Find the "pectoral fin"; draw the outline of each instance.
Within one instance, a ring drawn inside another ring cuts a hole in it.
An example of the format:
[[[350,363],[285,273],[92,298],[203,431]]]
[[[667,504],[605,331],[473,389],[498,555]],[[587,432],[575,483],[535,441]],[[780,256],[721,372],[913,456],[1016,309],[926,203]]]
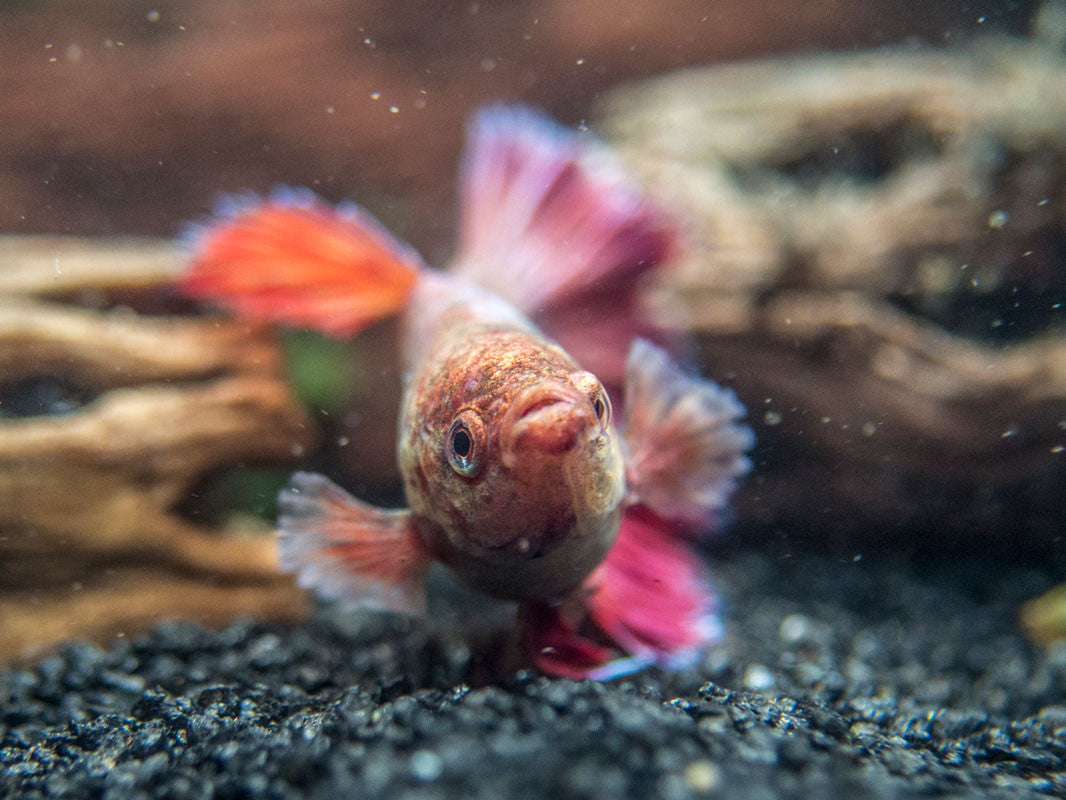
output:
[[[418,613],[424,609],[424,577],[429,562],[422,550],[410,511],[380,509],[359,501],[321,475],[299,471],[279,496],[278,538],[280,562],[283,569],[297,574],[300,585],[314,590],[322,596],[351,603],[409,613]]]
[[[751,467],[745,452],[752,447],[754,438],[750,429],[738,421],[745,411],[733,393],[706,379],[685,374],[661,349],[639,338],[631,347],[627,363],[625,395],[626,414],[624,436],[627,448],[627,478],[633,501],[640,502],[664,518],[679,521],[698,529],[714,528],[739,480]]]

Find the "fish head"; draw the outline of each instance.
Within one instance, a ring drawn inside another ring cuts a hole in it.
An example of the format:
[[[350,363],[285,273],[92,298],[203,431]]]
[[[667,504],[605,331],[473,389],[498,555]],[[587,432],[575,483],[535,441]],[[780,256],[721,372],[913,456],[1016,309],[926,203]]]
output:
[[[401,431],[400,458],[409,504],[424,521],[431,549],[469,583],[494,596],[524,599],[558,597],[576,586],[600,563],[617,535],[620,507],[625,493],[624,464],[607,394],[597,377],[579,368],[561,349],[534,336],[495,333],[485,341],[465,341],[442,366],[410,389]]]

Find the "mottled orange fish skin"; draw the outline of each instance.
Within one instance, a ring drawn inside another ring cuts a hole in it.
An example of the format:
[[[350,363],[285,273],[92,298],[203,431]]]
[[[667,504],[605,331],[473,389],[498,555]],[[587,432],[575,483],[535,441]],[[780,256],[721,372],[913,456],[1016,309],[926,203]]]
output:
[[[474,587],[497,598],[553,600],[568,594],[602,561],[616,538],[624,490],[624,470],[616,431],[594,411],[600,383],[518,315],[496,302],[486,306],[471,303],[465,287],[440,282],[434,295],[425,297],[418,340],[410,345],[419,357],[412,370],[400,420],[399,458],[407,495],[426,550]],[[448,459],[448,438],[456,419],[469,420],[480,470],[470,477],[459,473]]]

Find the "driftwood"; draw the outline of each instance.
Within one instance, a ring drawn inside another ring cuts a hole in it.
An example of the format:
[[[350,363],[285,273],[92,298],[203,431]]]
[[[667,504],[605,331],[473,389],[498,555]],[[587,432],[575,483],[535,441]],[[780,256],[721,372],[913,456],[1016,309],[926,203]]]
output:
[[[138,631],[160,617],[187,617],[214,624],[239,615],[291,618],[303,608],[303,598],[277,570],[273,542],[266,529],[244,536],[203,527],[175,511],[197,483],[219,469],[247,462],[292,460],[305,452],[313,440],[310,427],[283,380],[279,354],[270,333],[235,321],[140,315],[127,306],[113,307],[116,298],[158,306],[158,286],[172,279],[180,263],[172,246],[145,242],[112,244],[45,238],[0,241],[0,658],[16,658],[71,635],[97,637]],[[78,398],[54,413],[4,414],[20,395],[42,381],[55,383]]]
[[[598,129],[625,154],[648,183],[687,221],[692,254],[655,298],[665,322],[700,334],[707,372],[738,388],[759,437],[756,471],[739,498],[739,522],[792,531],[805,526],[819,536],[836,532],[855,548],[875,538],[907,546],[972,544],[977,535],[1025,547],[1061,536],[1066,478],[1066,310],[1058,310],[1066,288],[1066,64],[1060,51],[1037,42],[987,41],[962,49],[935,52],[907,50],[783,59],[687,71],[616,90],[600,104]]]

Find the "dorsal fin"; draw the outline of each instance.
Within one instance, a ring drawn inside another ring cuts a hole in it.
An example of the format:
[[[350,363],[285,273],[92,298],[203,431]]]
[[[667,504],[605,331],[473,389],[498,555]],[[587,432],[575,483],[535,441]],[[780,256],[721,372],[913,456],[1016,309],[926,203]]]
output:
[[[460,250],[455,269],[460,274],[493,291],[523,310],[585,366],[610,383],[620,380],[629,339],[650,332],[635,299],[638,278],[673,257],[679,249],[677,230],[664,212],[639,192],[609,151],[590,136],[561,127],[527,108],[498,106],[483,110],[473,121],[463,165]],[[609,321],[611,345],[605,348],[603,335],[588,334],[589,321]]]
[[[349,336],[376,321],[400,311],[407,302],[422,265],[416,253],[397,242],[366,213],[352,205],[332,207],[309,192],[286,189],[276,190],[269,199],[247,197],[226,199],[215,220],[191,231],[192,262],[181,286],[189,295],[213,301],[249,318],[311,328],[339,337]]]

